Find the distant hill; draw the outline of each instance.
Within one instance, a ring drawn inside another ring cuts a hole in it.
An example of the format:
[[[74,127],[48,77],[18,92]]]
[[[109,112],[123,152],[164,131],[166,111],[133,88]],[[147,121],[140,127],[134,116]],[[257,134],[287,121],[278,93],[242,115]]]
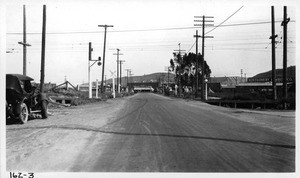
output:
[[[163,72],[161,73],[156,73],[139,76],[135,76],[129,77],[129,83],[134,82],[138,83],[143,82],[167,82],[168,80],[168,73]],[[244,82],[244,78],[242,78],[237,76],[235,77],[212,77],[210,78],[210,82],[215,83],[220,83],[225,85],[229,85],[229,86],[238,84],[239,83]],[[266,72],[258,74],[253,77],[248,79],[256,79],[265,78],[267,79],[272,78],[272,72],[271,70]],[[287,78],[291,78],[295,81],[295,74],[296,66],[291,66],[287,68]],[[278,78],[282,78],[282,69],[277,69],[276,72],[276,77]],[[174,82],[175,75],[171,73],[169,73],[169,80],[170,82]],[[121,80],[123,86],[126,85],[127,81],[127,76],[123,76]],[[111,82],[112,84],[112,79],[108,79],[106,83],[110,84]]]
[[[291,66],[287,68],[287,78],[294,78],[295,80],[296,73],[295,75],[296,66]],[[251,78],[272,78],[272,70],[262,73],[258,74]],[[283,69],[276,69],[276,78],[282,78],[283,73]]]
[[[154,73],[152,74],[145,75],[139,76],[135,76],[129,77],[129,83],[134,82],[138,82],[136,83],[143,82],[167,82],[168,80],[168,73]],[[170,82],[174,82],[174,79],[175,75],[171,73],[169,73],[169,80]],[[121,83],[122,81],[122,85],[126,85],[127,80],[127,76],[123,77],[122,76]],[[108,79],[107,82],[108,83],[112,83],[112,79]]]

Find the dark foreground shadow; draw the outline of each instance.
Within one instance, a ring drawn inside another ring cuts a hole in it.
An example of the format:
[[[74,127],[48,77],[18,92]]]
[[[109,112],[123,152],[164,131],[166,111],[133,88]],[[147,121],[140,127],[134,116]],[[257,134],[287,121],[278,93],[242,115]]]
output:
[[[276,147],[292,149],[295,149],[295,145],[278,144],[268,143],[259,142],[243,140],[232,139],[224,138],[208,137],[198,136],[186,135],[166,134],[156,134],[138,133],[118,132],[116,131],[102,130],[98,128],[85,127],[80,125],[75,125],[61,126],[54,125],[50,126],[46,126],[32,127],[12,128],[6,130],[11,130],[32,129],[41,129],[50,128],[63,129],[76,130],[80,130],[96,132],[111,134],[133,136],[140,136],[159,137],[163,137],[184,138],[195,139],[206,140],[210,140],[221,141],[237,143],[251,144],[258,145]]]
[[[17,119],[9,118],[7,119],[6,120],[6,125],[18,125],[16,124],[24,125]],[[28,122],[32,120],[40,119],[44,119],[43,118],[35,116],[29,116],[28,118]]]

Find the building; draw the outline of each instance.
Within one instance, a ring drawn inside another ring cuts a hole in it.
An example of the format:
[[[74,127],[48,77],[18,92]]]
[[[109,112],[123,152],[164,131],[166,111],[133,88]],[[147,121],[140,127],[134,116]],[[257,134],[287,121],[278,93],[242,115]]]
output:
[[[157,82],[136,82],[132,83],[128,83],[129,91],[140,92],[156,92],[158,91],[159,83]]]
[[[273,87],[271,82],[258,82],[254,83],[243,83],[236,86],[235,92],[240,93],[256,93],[263,94],[267,95],[272,96],[273,92]],[[287,82],[287,87],[288,93],[295,93],[295,83],[291,82],[290,82],[288,84]],[[282,92],[283,87],[283,83],[276,83],[277,95],[278,96],[280,96]]]
[[[235,86],[241,83],[242,83],[246,82],[246,78],[243,77],[243,78],[236,76],[230,77],[226,77],[227,76],[223,77],[213,77],[209,78],[208,84],[209,83],[220,83],[222,87],[223,86]]]
[[[85,83],[81,84],[78,86],[80,92],[81,91],[88,92],[89,90],[89,83]],[[92,90],[95,91],[96,89],[96,82],[92,82]],[[98,82],[98,90],[102,89],[101,88],[101,82]]]
[[[44,83],[44,91],[50,90],[58,85],[55,84],[57,83],[53,83],[49,82],[50,83]],[[38,86],[41,84],[39,83],[35,83],[32,85]]]

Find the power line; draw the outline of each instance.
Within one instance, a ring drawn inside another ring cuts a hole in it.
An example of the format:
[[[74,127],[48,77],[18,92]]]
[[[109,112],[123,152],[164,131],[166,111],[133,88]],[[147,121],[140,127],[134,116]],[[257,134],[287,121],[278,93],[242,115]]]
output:
[[[151,29],[141,29],[123,30],[114,30],[110,31],[110,33],[129,32],[141,32],[154,31],[158,31],[175,30],[179,30],[192,29],[196,29],[200,27],[175,27],[173,28],[169,28]],[[237,26],[256,25],[267,24],[272,23],[269,21],[260,21],[262,22],[257,22],[239,23],[224,25],[211,26],[215,28],[220,27],[226,27]],[[73,34],[91,34],[96,33],[94,34],[102,33],[104,33],[100,31],[80,31],[76,32],[48,32],[47,34],[52,35],[56,35]],[[23,33],[19,32],[8,32],[7,35],[20,35]],[[38,32],[29,32],[26,34],[31,35],[39,35],[42,33]],[[277,23],[281,23],[281,21],[274,21]],[[290,22],[296,22],[292,20],[291,20]]]
[[[218,27],[219,27],[224,23],[230,18],[238,12],[243,6],[241,7],[231,15],[218,25],[214,28],[206,33],[204,34],[208,34],[209,33]],[[186,53],[189,53],[191,49],[192,49],[196,42],[194,42],[192,46],[188,52]]]
[[[222,25],[224,23],[228,20],[234,15],[238,12],[244,7],[242,5],[240,8],[227,18],[218,25],[211,30],[205,33],[206,34],[210,33],[211,32]]]
[[[212,51],[225,50],[229,50],[248,51],[257,51],[268,52],[271,50],[266,48],[262,46],[263,47],[232,47],[229,45],[227,46],[221,45],[225,47],[217,46],[208,47],[207,45],[207,50]],[[129,52],[146,51],[164,51],[167,49],[163,48],[150,48],[140,47],[136,47],[134,48],[123,48],[123,50],[125,50]],[[59,48],[55,49],[48,49],[48,53],[52,53],[71,52],[85,52],[86,50],[79,48],[81,49],[75,48],[77,49],[68,49],[64,48],[62,49]],[[15,49],[12,51],[13,50],[8,50],[10,54],[18,53],[22,53],[21,49]],[[287,52],[291,53],[294,53],[295,51],[294,52],[295,47],[292,46],[288,47],[289,51]],[[30,53],[39,53],[40,51],[40,49],[30,49]],[[172,49],[174,47],[168,47],[168,49]],[[280,51],[283,49],[277,49]]]
[[[226,46],[231,46],[242,45],[240,46],[247,45],[263,45],[267,44],[267,39],[264,40],[254,41],[247,42],[249,41],[231,41],[233,40],[214,42],[216,41],[207,43],[207,46],[221,46],[219,45]],[[127,49],[134,48],[148,48],[167,47],[165,48],[171,47],[169,48],[176,46],[173,44],[164,44],[166,43],[158,44],[157,43],[151,44],[144,44],[138,43],[134,44],[128,43],[122,45],[118,45],[118,47],[127,48]],[[74,49],[85,48],[85,46],[73,44],[67,44],[61,45],[51,44],[53,45],[48,45],[48,49],[70,49],[70,50]],[[30,50],[40,50],[40,46],[36,45],[29,49]],[[16,46],[14,47],[9,47],[6,49],[21,49],[21,47]],[[109,47],[113,47],[117,45],[114,44],[110,44]],[[295,44],[291,41],[289,41],[290,44]],[[98,45],[93,45],[96,46],[100,46]]]
[[[140,29],[124,30],[114,30],[110,31],[111,33],[114,32],[140,32],[153,31],[157,31],[174,30],[181,30],[190,29],[194,29],[197,27],[175,27],[173,28],[166,28],[150,29]],[[51,32],[46,34],[85,34],[102,33],[104,32],[96,31],[80,31],[76,32]],[[13,35],[18,35],[22,33],[18,32],[9,32],[6,34]],[[26,33],[29,34],[34,35],[38,35],[42,33],[36,32],[32,32],[30,33]]]
[[[114,43],[110,43],[110,46],[116,45],[117,46],[135,46],[139,45],[150,46],[174,46],[174,42],[177,42],[178,40],[174,41],[156,41],[150,42],[152,41],[142,42],[138,42],[134,43],[128,42],[118,43],[120,42]],[[48,48],[49,47],[54,47],[52,46],[59,47],[67,47],[71,46],[75,48],[76,47],[86,46],[88,44],[86,43],[77,42],[73,43],[47,43]],[[269,40],[267,39],[262,37],[260,38],[250,38],[232,39],[217,39],[212,42],[221,42],[248,41],[254,41]],[[19,45],[14,42],[11,42],[11,44],[7,44],[7,46],[12,46],[9,48],[14,48]],[[33,48],[36,47],[41,44],[41,42],[37,42],[35,43],[31,42]],[[188,40],[184,41],[181,42],[185,43],[189,43],[194,42],[191,40]],[[93,46],[99,46],[103,44],[98,43],[94,43],[95,45]]]
[[[216,48],[210,49],[212,48],[206,48],[209,50],[235,50],[250,51],[265,51],[270,52],[270,49],[260,48]],[[293,49],[295,47],[289,47],[289,49]],[[291,51],[290,51],[288,52],[295,53]]]

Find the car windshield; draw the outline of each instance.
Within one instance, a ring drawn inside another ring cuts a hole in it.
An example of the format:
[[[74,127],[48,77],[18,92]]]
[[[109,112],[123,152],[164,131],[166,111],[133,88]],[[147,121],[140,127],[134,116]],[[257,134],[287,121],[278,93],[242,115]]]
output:
[[[24,81],[20,80],[20,84],[22,89],[24,89]]]
[[[28,80],[24,80],[26,81],[21,81],[23,82],[23,86],[22,87],[27,93],[31,93],[32,91],[32,86],[30,81]]]

